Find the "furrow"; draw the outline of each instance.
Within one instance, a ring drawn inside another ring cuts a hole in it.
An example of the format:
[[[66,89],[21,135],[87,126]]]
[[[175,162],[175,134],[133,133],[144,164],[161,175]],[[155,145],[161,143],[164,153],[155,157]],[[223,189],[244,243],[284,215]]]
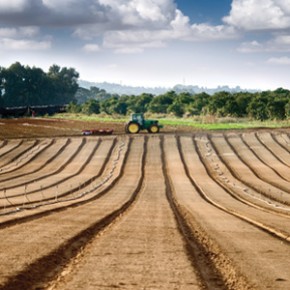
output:
[[[290,265],[287,266],[287,258],[290,254],[289,249],[289,241],[282,238],[281,239],[274,236],[260,227],[255,225],[239,216],[217,207],[199,187],[189,179],[185,171],[185,163],[181,156],[176,156],[179,152],[178,145],[175,154],[172,145],[176,141],[172,138],[166,137],[165,152],[171,152],[166,157],[169,173],[169,181],[173,195],[174,201],[189,230],[189,236],[198,247],[204,256],[205,265],[212,265],[213,272],[219,277],[219,283],[223,289],[265,289],[272,286],[276,289],[286,289],[289,284],[287,277]],[[263,264],[264,256],[258,256],[257,251],[265,253],[270,246],[273,251],[273,255],[266,255],[270,264]],[[202,263],[200,264],[201,272],[204,277],[205,282],[209,276],[215,279],[215,276],[208,275],[206,269],[203,271]],[[214,196],[220,193],[213,191],[213,188],[207,187],[207,189]],[[205,175],[198,176],[194,174],[199,181],[203,179]],[[203,256],[199,254],[197,257],[199,263]],[[282,260],[276,257],[284,253]],[[209,285],[208,289],[218,289],[216,286],[210,287]],[[280,284],[283,279],[284,284]]]
[[[10,249],[9,258],[1,251],[1,261],[0,270],[2,274],[0,278],[0,289],[43,289],[58,276],[74,257],[78,256],[94,237],[101,235],[103,231],[119,217],[123,216],[135,200],[142,186],[144,174],[146,147],[144,140],[133,141],[124,170],[123,178],[100,200],[88,203],[83,207],[72,208],[38,220],[29,222],[29,237],[23,240],[20,245],[15,241],[27,233],[24,228],[17,225],[1,231],[10,236],[9,240],[2,240],[0,247],[3,248],[7,242]],[[29,244],[33,245],[33,252],[28,256],[24,255],[18,256]],[[17,265],[12,262],[15,257],[19,257]],[[38,231],[46,224],[45,231]]]
[[[13,158],[13,151],[17,149],[23,144],[24,140],[20,139],[21,140],[17,139],[18,140],[10,140],[5,142],[5,146],[1,147],[0,150],[0,158],[1,156],[0,169],[3,165],[3,164],[7,163],[7,158],[8,160],[12,158]],[[8,155],[10,156],[7,156]]]
[[[253,172],[241,159],[237,152],[233,148],[225,139],[223,135],[219,136],[207,136],[211,146],[215,152],[211,152],[208,154],[217,154],[227,167],[230,171],[232,175],[243,183],[248,187],[253,189],[261,195],[273,201],[282,203],[288,206],[290,205],[290,197],[288,193],[277,188],[273,186],[267,182],[257,177]]]
[[[91,188],[86,188],[88,187],[81,188],[79,192],[76,192],[76,198],[65,200],[56,200],[55,202],[47,203],[42,203],[37,206],[27,207],[20,211],[16,210],[12,211],[10,214],[5,211],[3,216],[1,218],[0,229],[12,226],[16,224],[26,223],[32,220],[44,217],[70,208],[74,208],[99,199],[105,195],[122,177],[124,173],[124,166],[126,165],[130,147],[131,145],[130,139],[125,151],[121,149],[120,151],[113,153],[115,142],[107,152],[101,151],[106,155],[103,155],[103,160],[100,164],[96,165],[96,171],[100,170]]]
[[[173,147],[169,145],[169,138],[166,138],[166,145],[162,142],[163,151],[162,156],[164,167],[164,174],[166,183],[168,199],[180,228],[180,230],[185,239],[188,252],[194,266],[198,272],[205,289],[239,289],[240,286],[243,289],[251,289],[249,284],[243,276],[239,274],[231,263],[230,259],[222,253],[217,244],[214,245],[213,239],[201,228],[200,224],[202,221],[198,221],[193,215],[185,206],[183,202],[187,195],[193,194],[187,202],[191,200],[199,204],[200,193],[197,188],[193,187],[184,170],[184,166],[177,146],[175,138],[171,140]],[[177,177],[174,173],[176,169],[179,173]],[[170,151],[170,155],[165,153]]]
[[[181,143],[179,142],[180,151],[186,174],[191,181],[193,186],[197,188],[203,198],[208,202],[218,208],[251,224],[277,238],[290,243],[290,231],[286,231],[290,226],[290,216],[281,215],[268,211],[264,211],[257,207],[250,207],[250,204],[241,203],[228,189],[220,186],[216,179],[212,178],[208,168],[205,167],[203,162],[201,153],[195,143],[192,151],[190,147],[186,147],[189,151],[182,150]],[[195,164],[195,168],[190,164],[188,155],[190,150],[191,152],[190,156],[193,157],[193,155],[196,151],[196,158],[194,158]],[[197,171],[198,175],[193,173],[193,170]],[[199,178],[199,174],[203,176],[203,178]]]
[[[280,146],[276,139],[278,138],[273,136],[277,136],[277,135],[266,132],[267,133],[260,134],[256,132],[255,134],[257,138],[271,153],[274,156],[283,164],[288,167],[290,167],[290,163],[289,152],[284,149],[284,148]]]
[[[35,158],[33,164],[33,165],[36,163],[35,167],[31,168],[31,166],[29,165],[21,170],[21,172],[15,173],[15,172],[3,174],[4,175],[0,175],[0,181],[2,182],[10,180],[13,180],[16,184],[20,178],[25,176],[25,180],[27,181],[28,180],[30,175],[34,176],[32,175],[38,174],[38,172],[42,170],[48,165],[52,163],[65,149],[71,141],[69,138],[63,139],[65,138],[61,138],[57,139],[52,139],[52,146],[51,146],[45,151],[40,153],[36,160]],[[44,175],[43,171],[40,175]]]
[[[14,164],[9,164],[3,167],[2,168],[2,176],[0,177],[3,177],[4,173],[9,173],[13,172],[15,176],[16,177],[19,171],[24,170],[25,172],[25,167],[27,168],[28,167],[29,168],[31,163],[48,148],[52,146],[54,142],[54,139],[45,139],[43,140],[39,140],[39,143],[34,146],[28,151],[14,162]]]
[[[192,162],[199,164],[200,161],[203,166],[200,170],[201,172],[203,167],[206,171],[208,176],[217,183],[233,198],[240,202],[252,207],[269,212],[273,212],[278,215],[286,217],[290,217],[290,208],[283,203],[282,201],[273,203],[273,200],[267,198],[263,196],[253,188],[245,184],[240,180],[236,178],[234,173],[227,166],[227,164],[222,161],[218,155],[213,153],[212,149],[209,145],[208,139],[203,136],[203,139],[196,137],[192,139],[194,150],[188,150],[192,152],[191,153]],[[212,154],[208,155],[208,151],[209,149]],[[188,161],[189,166],[192,166],[190,162]],[[187,151],[184,155],[187,156]]]
[[[24,192],[26,187],[27,194],[28,193],[27,189],[28,185],[35,186],[35,183],[41,181],[41,183],[45,183],[47,178],[52,178],[55,176],[61,176],[60,174],[68,167],[72,164],[79,154],[85,145],[87,139],[83,138],[80,143],[76,138],[73,143],[72,141],[69,145],[61,154],[56,162],[49,165],[49,167],[45,168],[44,172],[38,173],[37,176],[32,175],[30,179],[25,177],[18,183],[10,182],[5,182],[5,184],[1,184],[0,190],[9,189],[14,189],[13,191],[14,193],[10,196],[21,196]],[[40,185],[39,188],[40,190]]]
[[[263,152],[263,151],[259,143],[257,144],[256,140],[254,140],[254,136],[248,133],[249,134],[244,134],[237,137],[226,135],[226,140],[231,144],[234,151],[239,154],[240,158],[252,171],[257,177],[261,179],[286,192],[290,193],[290,184],[287,180],[275,167],[275,160],[269,164],[263,159],[269,159],[269,155],[260,156]],[[288,167],[286,170],[286,176],[290,174]]]

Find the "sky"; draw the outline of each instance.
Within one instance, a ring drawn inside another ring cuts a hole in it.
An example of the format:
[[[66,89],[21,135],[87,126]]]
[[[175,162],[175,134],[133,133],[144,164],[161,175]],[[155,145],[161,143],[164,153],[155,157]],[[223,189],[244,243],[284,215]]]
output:
[[[54,64],[64,67],[73,67],[80,75],[80,79],[95,82],[111,82],[125,85],[151,87],[172,87],[177,84],[190,85],[212,88],[225,85],[232,87],[239,86],[244,89],[255,89],[270,90],[282,87],[290,90],[290,0],[109,0],[0,0],[0,66],[8,67],[17,61],[24,65],[39,67],[46,71]]]

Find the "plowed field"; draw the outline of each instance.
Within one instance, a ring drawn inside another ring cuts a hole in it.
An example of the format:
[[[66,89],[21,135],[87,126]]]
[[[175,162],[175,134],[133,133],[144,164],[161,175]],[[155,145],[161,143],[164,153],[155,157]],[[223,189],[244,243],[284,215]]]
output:
[[[0,289],[195,289],[290,289],[290,133],[288,129],[227,132],[167,132],[159,134],[122,135],[121,129],[111,136],[81,136],[79,132],[84,125],[53,121],[33,121],[1,121],[0,147]]]

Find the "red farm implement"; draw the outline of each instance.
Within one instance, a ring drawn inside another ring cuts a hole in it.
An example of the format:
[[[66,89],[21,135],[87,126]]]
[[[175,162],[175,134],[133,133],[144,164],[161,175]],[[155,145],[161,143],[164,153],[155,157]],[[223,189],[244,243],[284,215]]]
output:
[[[82,130],[82,135],[110,135],[114,132],[113,131],[112,129],[90,129],[88,130]]]

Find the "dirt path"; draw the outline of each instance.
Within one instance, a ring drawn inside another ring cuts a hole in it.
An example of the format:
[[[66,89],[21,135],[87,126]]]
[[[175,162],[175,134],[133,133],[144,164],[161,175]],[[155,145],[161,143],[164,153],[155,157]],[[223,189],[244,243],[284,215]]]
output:
[[[110,288],[133,289],[200,289],[198,280],[184,249],[184,243],[179,231],[172,212],[166,197],[166,191],[162,169],[161,155],[158,137],[149,139],[144,182],[144,186],[134,207],[117,223],[100,237],[93,241],[80,259],[75,261],[54,289],[106,289]]]

